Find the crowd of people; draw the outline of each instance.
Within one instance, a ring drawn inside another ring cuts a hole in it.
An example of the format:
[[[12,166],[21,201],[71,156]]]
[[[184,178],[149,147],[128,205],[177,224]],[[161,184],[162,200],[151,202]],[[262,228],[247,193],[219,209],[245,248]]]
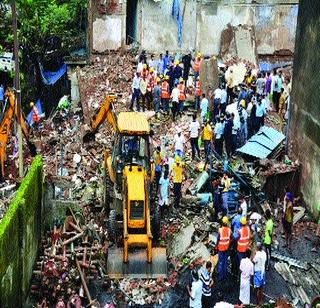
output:
[[[233,85],[233,70],[222,66],[219,71],[219,86],[212,92],[202,94],[200,80],[202,55],[198,53],[194,58],[191,52],[183,57],[160,54],[158,60],[152,54],[149,60],[143,51],[138,60],[137,70],[133,79],[130,111],[136,106],[136,110],[154,109],[157,114],[161,113],[169,115],[171,103],[172,120],[176,123],[176,132],[173,139],[171,162],[166,150],[159,145],[154,152],[156,189],[162,217],[167,214],[170,201],[170,187],[173,187],[173,207],[178,209],[182,195],[182,184],[186,180],[185,163],[186,155],[190,155],[193,162],[204,161],[204,170],[210,162],[212,151],[218,156],[228,159],[236,153],[236,149],[245,144],[248,138],[257,132],[264,123],[264,119],[269,109],[279,113],[281,119],[285,119],[286,100],[290,89],[290,80],[284,80],[281,71],[254,74],[249,68],[242,83]],[[263,288],[266,282],[265,273],[270,267],[271,248],[273,236],[273,222],[270,210],[266,211],[263,229],[258,231],[256,218],[248,215],[247,199],[240,197],[237,213],[231,221],[228,208],[228,194],[232,180],[225,169],[223,176],[212,180],[212,197],[215,213],[213,220],[221,223],[215,249],[218,255],[217,278],[213,278],[213,265],[209,260],[199,269],[194,269],[191,274],[191,278],[187,288],[190,299],[190,307],[212,307],[212,288],[214,284],[218,285],[219,295],[223,298],[226,294],[226,285],[230,278],[234,280],[240,279],[239,303],[250,304],[250,284],[253,276],[253,283],[256,294],[256,301],[260,306],[263,302]],[[187,92],[193,99],[193,109],[188,131],[182,131],[176,119],[183,113]],[[290,249],[290,210],[291,194],[287,193],[284,202],[284,219],[283,224],[289,251]],[[228,273],[228,262],[231,262],[232,274]]]

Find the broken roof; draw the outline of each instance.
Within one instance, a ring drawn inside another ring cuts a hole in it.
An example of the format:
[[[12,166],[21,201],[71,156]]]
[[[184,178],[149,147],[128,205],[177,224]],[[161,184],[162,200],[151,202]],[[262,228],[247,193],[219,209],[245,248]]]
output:
[[[252,136],[245,145],[238,149],[236,151],[245,154],[262,159],[268,157],[285,138],[285,135],[278,131],[270,127],[264,126],[260,128],[259,132]]]

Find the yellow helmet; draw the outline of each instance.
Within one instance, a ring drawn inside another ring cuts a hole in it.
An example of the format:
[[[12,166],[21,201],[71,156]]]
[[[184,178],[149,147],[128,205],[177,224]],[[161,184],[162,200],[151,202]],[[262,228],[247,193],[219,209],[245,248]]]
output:
[[[184,81],[183,77],[182,79],[181,77],[179,80],[180,83]]]
[[[175,64],[178,65],[181,63],[177,60],[176,62],[175,60]]]
[[[163,77],[163,75],[161,73],[159,77],[162,79]]]
[[[166,75],[164,79],[167,80],[169,80],[169,76]]]
[[[154,72],[154,68],[150,68],[150,73],[153,73]]]
[[[30,107],[33,107],[34,106],[34,102],[30,102]]]
[[[247,220],[246,217],[241,217],[240,222],[242,225],[246,225],[247,224]]]
[[[229,220],[227,216],[224,216],[222,219],[222,223],[225,224],[225,225],[229,223]]]
[[[145,70],[147,68],[147,64],[144,64],[143,67]]]
[[[156,81],[157,83],[161,81],[159,77],[155,79],[157,80]]]
[[[246,103],[244,99],[243,98],[240,102],[240,107],[241,105],[244,109],[246,104]]]
[[[197,80],[200,80],[200,77],[198,75]]]
[[[175,160],[176,163],[181,163],[181,157],[178,155],[176,155]]]

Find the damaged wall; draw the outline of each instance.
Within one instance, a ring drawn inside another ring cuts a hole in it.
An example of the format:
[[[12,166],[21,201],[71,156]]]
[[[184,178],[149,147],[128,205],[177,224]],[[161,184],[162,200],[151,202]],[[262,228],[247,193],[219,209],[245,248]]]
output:
[[[320,120],[318,92],[320,73],[319,69],[320,49],[320,35],[319,31],[320,27],[320,0],[305,0],[300,2],[297,30],[296,43],[296,48],[294,61],[293,76],[292,101],[290,125],[290,153],[300,160],[302,164],[301,177],[301,188],[305,199],[311,210],[316,214],[316,206],[320,201]]]
[[[220,41],[226,54],[244,57],[251,61],[255,57],[255,53],[262,54],[273,54],[279,51],[287,50],[291,54],[294,50],[294,45],[297,15],[298,11],[298,0],[263,0],[248,1],[232,0],[213,0],[209,1],[187,0],[180,0],[180,10],[182,17],[182,52],[192,48],[199,50],[206,54],[220,54]],[[126,31],[126,14],[136,14],[135,32],[137,41],[142,49],[158,52],[165,50],[176,51],[180,50],[177,40],[178,34],[177,24],[171,15],[172,9],[172,1],[137,0],[137,12],[126,12],[126,1],[108,1],[118,3],[119,9],[115,13],[101,14],[100,6],[96,3],[92,6],[93,16],[93,51],[102,52],[108,49],[116,49],[125,43]]]
[[[29,289],[29,285],[35,260],[36,260],[41,233],[42,178],[43,163],[41,157],[37,156],[33,161],[28,173],[22,182],[4,217],[1,221],[0,226],[0,307],[21,307]]]

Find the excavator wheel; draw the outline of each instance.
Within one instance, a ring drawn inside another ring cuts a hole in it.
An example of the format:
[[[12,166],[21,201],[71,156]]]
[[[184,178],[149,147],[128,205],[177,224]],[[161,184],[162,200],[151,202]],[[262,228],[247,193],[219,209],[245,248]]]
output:
[[[116,211],[112,209],[109,214],[108,231],[108,237],[110,242],[116,243]]]
[[[154,207],[153,214],[152,231],[153,239],[157,241],[159,239],[161,231],[161,213],[159,204],[155,204]]]
[[[110,209],[110,205],[111,205],[113,201],[112,194],[113,188],[113,184],[108,174],[108,171],[106,170],[104,170],[104,205],[108,213]]]

